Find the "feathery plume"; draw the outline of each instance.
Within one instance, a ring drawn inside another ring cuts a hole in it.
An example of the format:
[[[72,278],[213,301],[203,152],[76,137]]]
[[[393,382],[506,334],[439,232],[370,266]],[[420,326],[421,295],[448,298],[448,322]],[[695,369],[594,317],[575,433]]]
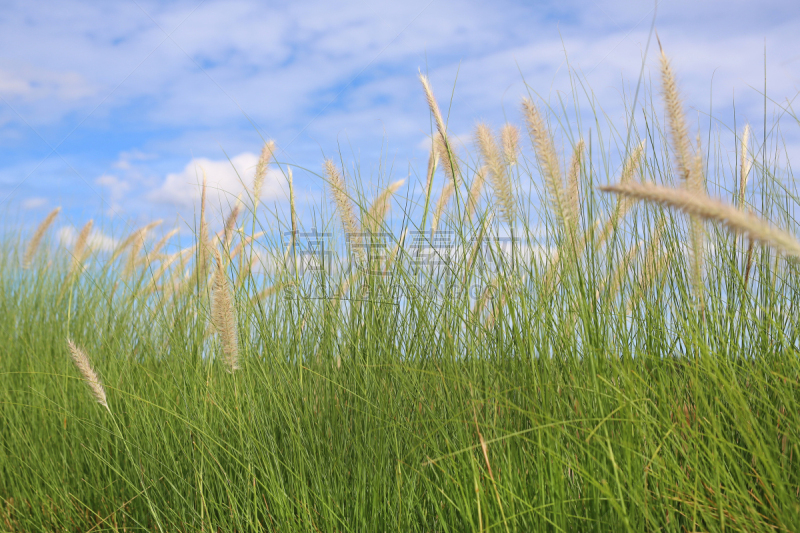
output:
[[[220,336],[223,352],[228,369],[232,373],[239,369],[238,362],[238,345],[235,310],[225,267],[218,249],[214,249],[215,259],[217,267],[215,272],[212,290],[212,324]]]
[[[87,243],[93,224],[93,220],[89,220],[85,226],[82,229],[78,236],[72,252],[72,264],[68,276],[70,278],[78,272],[81,268],[87,252]]]
[[[740,165],[740,186],[738,207],[742,208],[744,201],[746,189],[751,167],[751,162],[748,153],[748,147],[750,131],[750,127],[748,123],[744,129],[741,142]]]
[[[449,181],[459,183],[460,171],[455,154],[449,147],[441,134],[437,133],[434,138],[434,144],[439,158],[442,162],[444,172]]]
[[[390,184],[373,202],[366,214],[366,223],[362,223],[362,227],[368,228],[368,231],[373,234],[378,233],[381,228],[390,205],[389,200],[406,181],[402,179]]]
[[[664,100],[668,118],[670,138],[672,142],[678,174],[683,182],[688,184],[690,182],[691,166],[690,144],[687,127],[683,112],[682,103],[677,87],[676,80],[668,59],[659,43],[661,53],[662,95]]]
[[[68,337],[67,341],[69,350],[72,358],[77,368],[82,375],[85,381],[90,388],[93,395],[98,403],[106,408],[110,414],[110,409],[108,405],[105,391],[99,378],[93,369],[91,365],[88,357],[82,349],[75,344]]]
[[[236,226],[236,222],[238,218],[241,209],[241,205],[240,196],[237,201],[226,220],[224,227],[223,240],[223,245],[226,250],[229,249]]]
[[[172,237],[178,233],[178,228],[174,228],[162,237],[153,247],[148,253],[149,256],[157,256],[160,251],[165,247],[167,243]]]
[[[567,223],[571,232],[574,236],[579,226],[580,206],[579,190],[580,174],[583,153],[585,144],[583,140],[579,140],[575,147],[567,176],[566,193],[566,203]]]
[[[123,250],[130,245],[130,251],[128,255],[128,260],[123,274],[126,278],[130,276],[135,269],[139,255],[139,253],[143,247],[147,233],[153,228],[161,224],[163,220],[157,220],[131,233],[131,235],[123,241],[123,245],[117,248]]]
[[[703,173],[702,159],[699,132],[695,156],[690,153],[691,145],[688,134],[688,130],[682,108],[682,103],[672,69],[659,41],[661,52],[662,92],[665,103],[668,119],[670,136],[672,143],[677,169],[682,182],[687,189],[697,195],[706,195]],[[698,307],[702,310],[704,303],[702,284],[703,250],[704,231],[701,223],[693,214],[690,220],[692,272],[695,295],[698,301]]]
[[[459,174],[459,170],[456,161],[455,153],[447,137],[446,125],[432,91],[428,78],[424,75],[420,74],[419,78],[422,84],[430,111],[433,116],[436,123],[438,134],[437,147],[438,153],[445,165],[445,171],[451,179],[456,179]]]
[[[694,291],[700,311],[704,310],[705,302],[702,277],[702,273],[704,261],[704,252],[705,230],[704,226],[698,217],[692,216],[690,219],[692,252],[691,256],[692,260],[692,272]],[[689,190],[698,195],[706,196],[703,178],[703,168],[700,135],[698,131],[697,140],[697,151],[693,159],[693,165],[691,171],[691,180]]]
[[[449,147],[447,140],[446,126],[434,96],[427,76],[420,74],[419,77],[426,95],[427,102],[430,110],[435,120],[439,134],[442,136],[445,146]]]
[[[328,159],[325,163],[325,172],[331,189],[331,193],[338,210],[340,219],[345,232],[354,244],[360,242],[359,236],[360,230],[352,205],[348,196],[345,182],[332,160]]]
[[[529,98],[524,98],[522,105],[529,132],[539,164],[542,169],[550,205],[559,223],[564,224],[565,201],[563,195],[563,180],[558,159],[552,140],[539,111],[535,104]]]
[[[269,162],[273,155],[275,149],[275,145],[274,141],[270,140],[263,147],[257,164],[254,178],[253,193],[255,205],[258,205]]]
[[[503,148],[503,154],[505,165],[512,165],[516,164],[519,150],[519,129],[512,124],[506,123],[501,130],[501,140]]]
[[[158,281],[160,280],[172,264],[186,253],[193,250],[189,248],[174,253],[161,260],[158,270],[154,274],[149,283],[146,291],[150,293],[156,290]]]
[[[480,198],[481,191],[485,182],[485,178],[489,171],[486,165],[485,165],[480,168],[476,172],[470,189],[464,219],[465,222],[471,220],[472,216],[477,208],[477,204]]]
[[[37,228],[25,252],[23,259],[23,268],[28,269],[32,262],[34,256],[46,232],[52,224],[62,207],[58,207],[51,211],[48,215],[40,224]]]
[[[287,170],[288,183],[289,187],[291,228],[292,234],[292,245],[294,249],[296,243],[297,233],[297,223],[296,216],[295,199],[293,185],[293,175],[290,166]]]
[[[614,185],[599,187],[601,191],[624,195],[634,199],[654,202],[704,219],[721,223],[736,233],[748,235],[754,241],[769,245],[789,255],[800,255],[800,242],[791,234],[773,226],[762,219],[731,206],[704,196],[699,196],[687,190],[662,187],[652,184],[630,183],[626,185]]]
[[[476,142],[485,161],[493,187],[495,195],[500,205],[500,208],[507,223],[511,225],[515,218],[515,206],[512,187],[502,158],[499,150],[494,140],[489,127],[485,124],[477,124],[475,134]]]

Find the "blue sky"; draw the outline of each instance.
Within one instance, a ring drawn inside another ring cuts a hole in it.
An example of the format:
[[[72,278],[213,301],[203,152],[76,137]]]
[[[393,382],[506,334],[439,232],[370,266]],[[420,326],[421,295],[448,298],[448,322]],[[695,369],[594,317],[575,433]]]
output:
[[[251,174],[263,139],[275,139],[281,162],[291,165],[303,206],[323,202],[320,174],[324,158],[344,156],[347,165],[359,164],[366,187],[425,171],[430,120],[417,74],[427,71],[443,108],[453,96],[448,129],[466,140],[478,119],[499,127],[506,120],[519,124],[519,100],[527,91],[522,77],[539,97],[551,102],[569,88],[568,65],[584,77],[606,112],[624,126],[623,94],[636,85],[655,4],[641,1],[579,1],[483,2],[432,0],[333,2],[178,1],[122,0],[117,2],[5,0],[0,15],[0,200],[7,224],[33,223],[59,204],[64,208],[61,227],[80,226],[91,217],[108,227],[137,225],[161,217],[173,224],[191,218],[198,201],[195,176],[202,165],[212,183],[235,196],[240,190],[226,156],[246,175]],[[658,4],[656,28],[678,74],[687,105],[706,113],[711,102],[723,118],[731,116],[735,95],[737,122],[749,121],[758,136],[762,125],[765,46],[770,115],[800,90],[800,7],[795,0],[740,1],[674,0]],[[263,199],[279,206],[285,202],[286,183],[278,172],[271,174]],[[654,41],[646,58],[645,76],[657,79],[657,46]],[[795,133],[788,131],[789,151],[800,155]],[[214,203],[228,203],[230,195],[214,194]]]

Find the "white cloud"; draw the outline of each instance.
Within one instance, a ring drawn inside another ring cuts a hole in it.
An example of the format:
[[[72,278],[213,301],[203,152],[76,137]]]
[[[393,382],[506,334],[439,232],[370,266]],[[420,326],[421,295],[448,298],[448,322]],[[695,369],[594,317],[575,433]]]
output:
[[[0,68],[0,96],[7,98],[18,98],[29,102],[37,100],[54,99],[65,101],[77,100],[95,94],[98,88],[91,83],[81,74],[73,71],[58,71],[39,68],[30,65],[6,64]]]
[[[244,190],[252,191],[258,156],[252,153],[246,152],[230,158],[231,160],[212,160],[205,158],[193,158],[181,172],[168,174],[162,185],[149,194],[149,199],[154,202],[173,204],[179,207],[198,206],[201,197],[204,172],[207,180],[207,203],[212,208],[221,207],[226,210],[241,193],[245,202],[249,194]],[[283,198],[288,190],[286,180],[280,170],[270,166],[262,188],[261,199]]]
[[[112,251],[116,246],[117,240],[103,233],[100,230],[94,229],[90,233],[87,243],[90,248],[95,251]],[[80,230],[72,226],[63,226],[55,233],[60,244],[65,247],[72,247],[76,242]]]
[[[48,204],[48,199],[41,197],[32,197],[26,199],[22,201],[22,208],[27,210],[31,210],[40,208]]]

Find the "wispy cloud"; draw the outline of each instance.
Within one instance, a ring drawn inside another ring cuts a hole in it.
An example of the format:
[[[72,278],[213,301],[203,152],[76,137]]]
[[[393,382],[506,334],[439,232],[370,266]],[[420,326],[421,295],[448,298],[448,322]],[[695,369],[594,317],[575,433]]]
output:
[[[407,162],[424,168],[428,149],[419,141],[430,133],[430,120],[416,76],[419,69],[428,72],[453,134],[471,132],[476,120],[518,122],[519,98],[530,90],[555,105],[571,90],[570,69],[578,74],[578,91],[587,99],[594,98],[621,128],[625,123],[625,101],[637,80],[655,4],[620,0],[598,0],[589,4],[575,0],[490,4],[474,1],[341,2],[303,1],[280,6],[246,0],[107,3],[31,0],[6,2],[0,22],[0,44],[5,52],[0,67],[0,191],[15,191],[10,200],[57,197],[75,210],[100,193],[108,215],[164,216],[195,205],[204,167],[217,205],[228,205],[243,189],[238,177],[249,183],[263,139],[274,138],[280,150],[279,161],[310,172],[295,172],[297,189],[319,188],[322,160],[340,155],[371,166],[382,155],[405,169]],[[769,0],[764,2],[675,0],[658,6],[657,30],[678,72],[687,104],[705,113],[711,105],[729,116],[735,94],[737,117],[755,122],[763,113],[764,55],[766,49],[768,95],[779,102],[794,95],[800,83],[800,14],[791,0]],[[283,176],[274,167],[264,191],[268,198],[282,199]],[[656,52],[653,42],[644,75],[649,84]],[[233,168],[223,153],[233,154]]]

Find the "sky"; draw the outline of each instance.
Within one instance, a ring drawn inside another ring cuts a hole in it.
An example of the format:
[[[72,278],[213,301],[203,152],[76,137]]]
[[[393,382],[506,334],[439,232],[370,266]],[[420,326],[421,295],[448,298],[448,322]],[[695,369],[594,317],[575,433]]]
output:
[[[226,0],[4,1],[0,16],[0,200],[5,226],[33,224],[61,205],[60,230],[66,236],[90,219],[111,235],[162,217],[171,226],[190,227],[199,203],[198,181],[204,169],[211,187],[210,202],[224,211],[242,189],[237,173],[249,182],[264,140],[274,139],[281,168],[292,167],[302,218],[313,217],[313,206],[326,203],[321,173],[326,157],[358,170],[367,190],[405,177],[407,192],[415,188],[427,162],[431,121],[418,75],[427,72],[453,135],[467,142],[478,120],[497,128],[507,121],[521,125],[520,100],[526,94],[553,106],[570,94],[571,71],[610,118],[625,128],[625,99],[630,99],[641,71],[645,80],[658,80],[658,46],[654,38],[645,54],[652,23],[676,71],[689,116],[706,116],[712,107],[723,129],[732,127],[734,104],[737,124],[752,123],[755,137],[763,134],[765,70],[769,126],[800,90],[800,5],[794,0],[679,0],[656,2],[619,0],[495,1],[408,0],[401,2],[300,0],[289,3]],[[288,190],[282,172],[272,168],[261,201],[280,210],[286,207]],[[799,123],[783,115],[789,152],[800,154]]]

